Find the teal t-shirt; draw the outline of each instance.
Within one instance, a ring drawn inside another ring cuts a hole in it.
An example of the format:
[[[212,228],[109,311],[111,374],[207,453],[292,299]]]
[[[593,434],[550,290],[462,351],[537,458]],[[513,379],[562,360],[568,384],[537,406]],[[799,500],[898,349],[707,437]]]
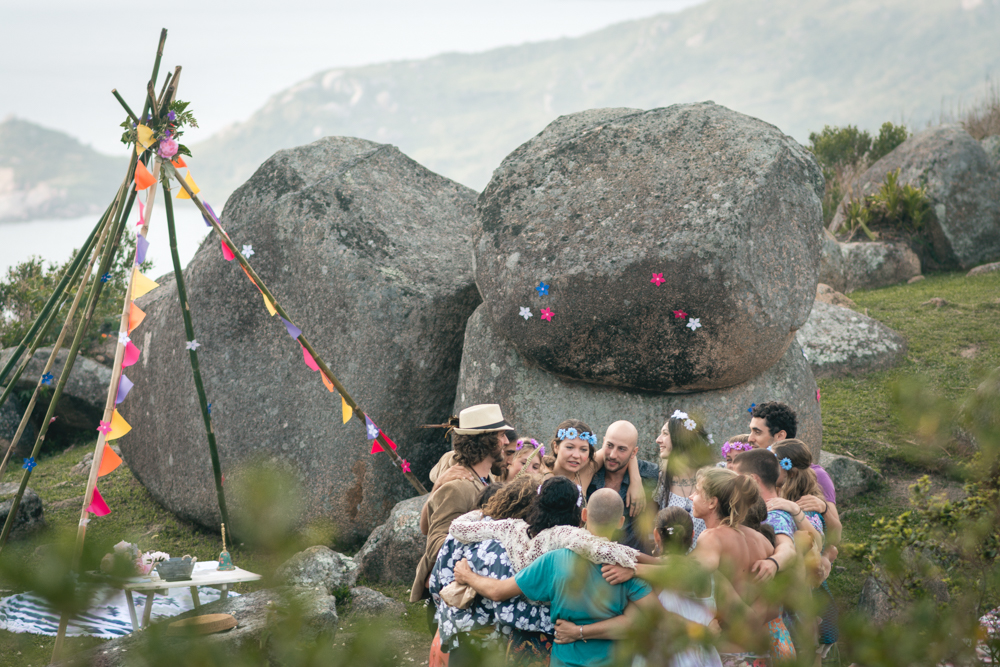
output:
[[[516,583],[526,597],[533,601],[549,603],[552,621],[563,619],[579,625],[587,625],[621,615],[629,602],[638,600],[652,593],[650,586],[635,578],[621,585],[611,585],[602,578],[601,565],[594,564],[566,548],[545,554],[515,576]],[[613,660],[613,641],[589,639],[568,644],[553,644],[550,667],[576,667],[610,665]]]

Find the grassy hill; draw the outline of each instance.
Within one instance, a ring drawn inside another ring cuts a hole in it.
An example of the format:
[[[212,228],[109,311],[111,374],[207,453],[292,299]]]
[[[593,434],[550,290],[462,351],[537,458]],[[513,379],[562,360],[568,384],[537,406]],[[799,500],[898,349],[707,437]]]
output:
[[[0,222],[46,218],[69,218],[102,212],[124,177],[126,162],[123,158],[103,155],[64,133],[44,128],[21,119],[9,118],[0,123]]]
[[[480,190],[504,156],[559,115],[593,107],[624,106],[647,108],[708,99],[773,123],[802,142],[825,124],[852,124],[875,129],[887,119],[919,127],[982,91],[985,77],[1000,70],[1000,0],[819,0],[807,3],[794,0],[712,0],[688,10],[619,24],[582,37],[508,47],[477,54],[445,54],[427,59],[323,71],[277,94],[246,121],[194,147],[199,183],[208,192],[231,192],[277,149],[303,144],[328,135],[350,135],[393,144],[429,168]]]

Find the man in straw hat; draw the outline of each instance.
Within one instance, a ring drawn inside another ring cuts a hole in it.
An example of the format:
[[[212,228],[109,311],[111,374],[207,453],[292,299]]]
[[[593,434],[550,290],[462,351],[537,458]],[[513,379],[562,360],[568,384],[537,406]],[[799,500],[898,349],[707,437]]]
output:
[[[418,565],[411,591],[410,601],[417,602],[426,596],[426,582],[454,519],[474,509],[477,496],[489,482],[489,474],[500,475],[504,463],[503,448],[508,444],[507,431],[513,429],[503,417],[499,404],[482,404],[463,409],[459,415],[459,425],[451,432],[456,464],[470,473],[468,477],[456,479],[443,484],[431,494],[424,507],[427,520],[427,541],[425,552]]]

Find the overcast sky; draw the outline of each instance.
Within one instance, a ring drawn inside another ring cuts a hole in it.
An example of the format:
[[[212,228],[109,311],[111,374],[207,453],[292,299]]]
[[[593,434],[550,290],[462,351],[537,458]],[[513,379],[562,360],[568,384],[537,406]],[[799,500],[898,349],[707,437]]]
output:
[[[274,93],[325,68],[425,57],[448,51],[473,52],[508,45],[581,35],[618,22],[683,9],[705,0],[505,0],[496,3],[471,0],[365,0],[245,0],[239,3],[208,0],[150,5],[121,0],[9,0],[0,6],[0,118],[12,115],[67,132],[104,152],[120,152],[118,124],[124,116],[109,90],[116,87],[132,106],[141,106],[142,91],[149,77],[159,31],[164,26],[169,31],[163,66],[184,65],[180,98],[191,101],[202,130],[189,131],[187,138],[193,144],[231,123],[245,119]]]

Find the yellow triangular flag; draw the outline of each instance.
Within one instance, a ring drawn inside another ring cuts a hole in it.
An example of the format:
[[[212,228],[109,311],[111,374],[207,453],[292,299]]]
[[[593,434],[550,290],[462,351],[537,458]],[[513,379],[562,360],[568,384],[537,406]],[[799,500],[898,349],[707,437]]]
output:
[[[267,296],[262,293],[264,299],[266,308],[271,316],[274,316],[277,312],[273,304]]]
[[[121,416],[117,410],[114,410],[111,422],[111,431],[106,434],[106,440],[112,440],[120,438],[129,432],[132,427]]]
[[[189,170],[184,180],[190,188],[194,194],[198,194],[200,190],[193,179]],[[185,189],[182,186],[176,198],[179,199],[190,199],[190,197]]]
[[[134,268],[131,297],[134,300],[144,295],[159,286],[156,282],[148,278],[139,272],[138,268]]]
[[[141,154],[144,150],[149,148],[153,142],[154,133],[152,129],[144,125],[140,124],[137,128],[137,133],[136,150],[137,154]]]
[[[346,402],[342,395],[342,398],[343,423],[346,424],[350,420],[353,415],[353,410]]]

